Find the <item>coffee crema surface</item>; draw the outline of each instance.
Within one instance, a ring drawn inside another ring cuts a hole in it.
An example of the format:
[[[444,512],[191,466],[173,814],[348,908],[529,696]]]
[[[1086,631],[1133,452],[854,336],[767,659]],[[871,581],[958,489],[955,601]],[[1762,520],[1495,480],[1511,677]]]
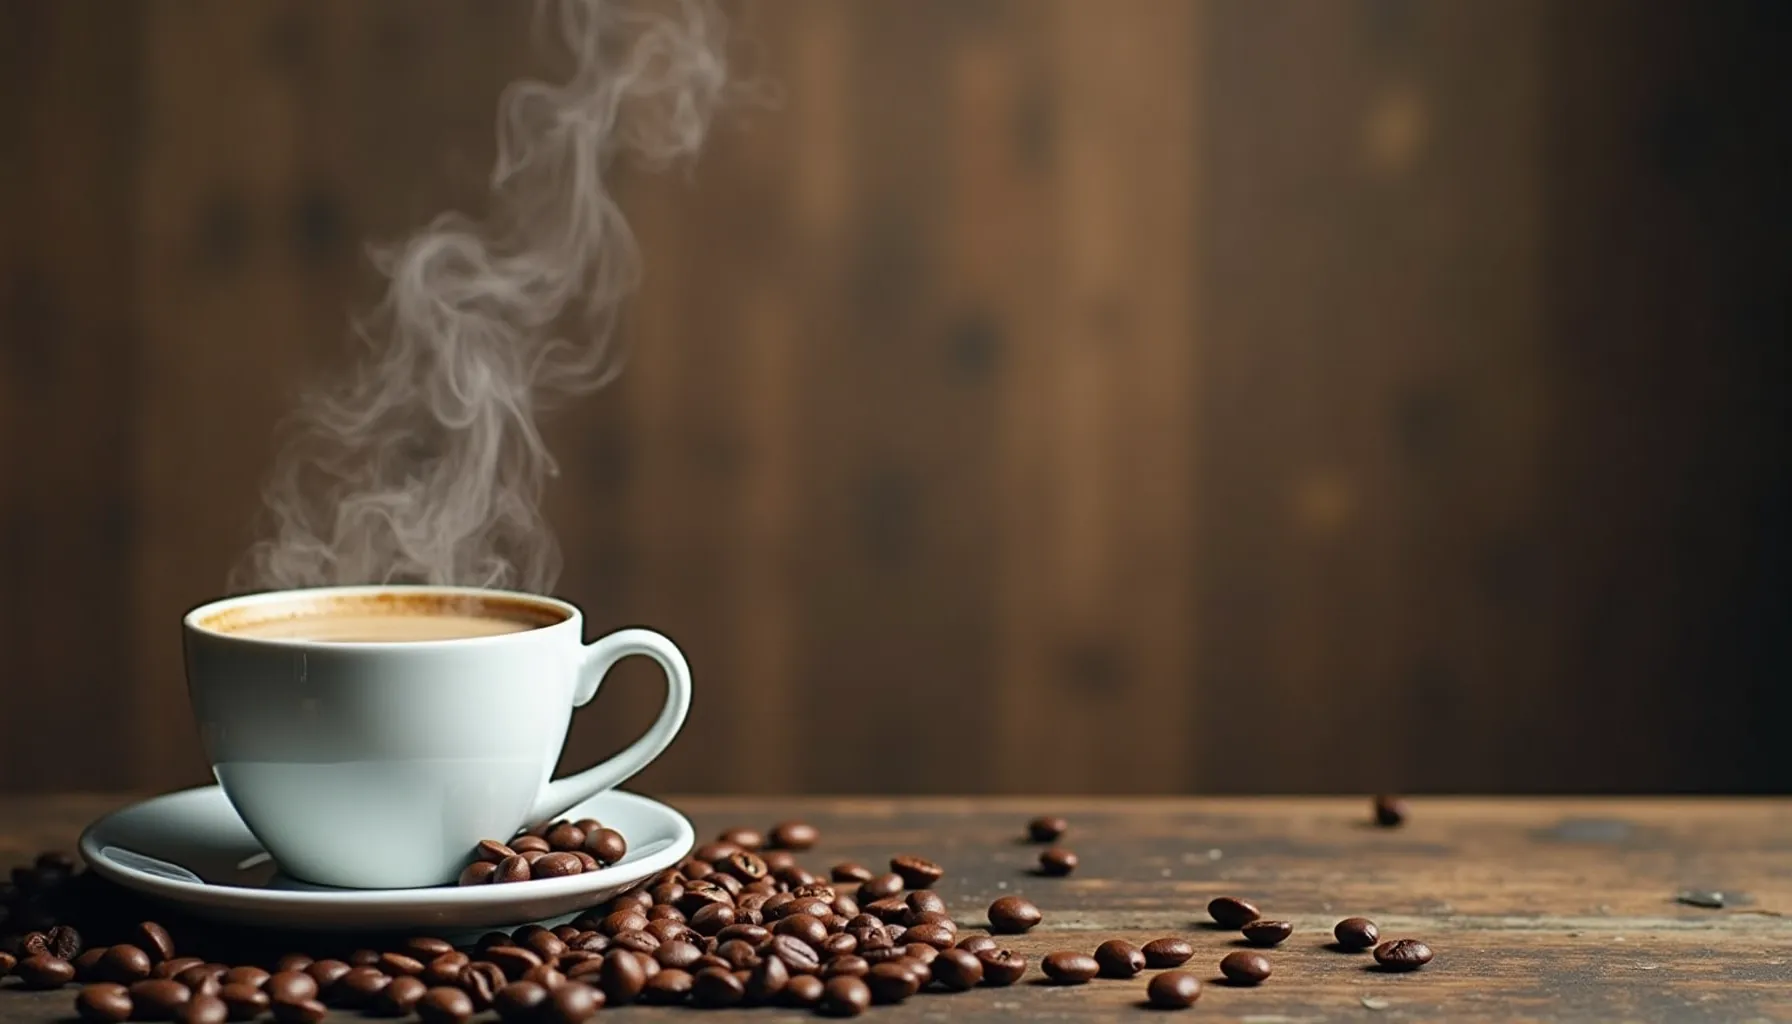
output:
[[[340,598],[314,604],[304,603],[267,607],[247,606],[202,622],[203,627],[214,632],[250,638],[300,640],[331,643],[394,643],[440,641],[505,635],[538,629],[564,620],[555,610],[518,601],[452,599],[422,595],[373,595],[366,598]]]

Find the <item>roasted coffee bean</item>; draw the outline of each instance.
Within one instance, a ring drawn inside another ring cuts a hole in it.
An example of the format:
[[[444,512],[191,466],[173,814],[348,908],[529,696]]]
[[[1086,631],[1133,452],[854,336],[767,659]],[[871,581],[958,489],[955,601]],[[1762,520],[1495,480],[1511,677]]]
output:
[[[646,891],[639,889],[634,889],[619,895],[610,901],[608,908],[610,913],[625,910],[633,910],[644,915],[647,910],[652,904],[651,895]]]
[[[775,824],[769,835],[769,845],[776,849],[799,851],[812,848],[819,841],[819,830],[811,824],[800,821],[786,821]]]
[[[732,906],[722,903],[706,903],[690,917],[689,924],[692,929],[701,935],[716,935],[735,924],[735,912]]]
[[[890,860],[891,870],[900,877],[904,887],[911,889],[920,889],[929,888],[943,877],[944,869],[938,864],[914,855],[898,855]]]
[[[221,980],[224,985],[239,984],[247,985],[253,988],[260,989],[271,975],[264,969],[254,966],[241,966],[231,968],[222,976]]]
[[[46,933],[47,945],[47,952],[61,959],[72,961],[78,957],[85,947],[80,933],[72,927],[65,925],[59,925],[52,928]]]
[[[614,950],[605,957],[600,974],[600,984],[606,996],[606,1005],[622,1005],[633,1002],[639,995],[646,982],[646,976],[643,966],[630,950]]]
[[[18,956],[24,958],[33,956],[49,954],[49,942],[47,933],[43,931],[32,931],[25,934],[18,939],[16,945]]]
[[[853,897],[843,894],[837,894],[830,903],[833,912],[844,920],[858,915],[860,908],[857,902]]]
[[[471,999],[460,988],[444,987],[429,988],[415,1006],[415,1013],[424,1024],[464,1024],[475,1012]]]
[[[705,1008],[720,1008],[738,1005],[745,997],[745,983],[732,972],[711,967],[698,971],[693,977],[690,999],[693,1005]]]
[[[174,958],[176,951],[175,944],[169,932],[161,925],[153,921],[145,921],[138,924],[133,934],[132,942],[143,950],[156,962]]]
[[[544,853],[551,852],[552,847],[543,836],[531,835],[525,835],[514,839],[508,844],[518,855],[530,852]]]
[[[1162,1009],[1178,1009],[1190,1007],[1199,999],[1201,992],[1200,982],[1196,975],[1188,971],[1172,970],[1158,975],[1149,982],[1147,988],[1147,999],[1151,1006]]]
[[[559,936],[550,931],[544,930],[528,936],[524,946],[539,956],[546,962],[553,960],[568,951],[568,946]]]
[[[329,995],[333,1003],[348,1007],[359,1008],[371,1005],[372,1001],[391,981],[388,976],[370,965],[351,968],[333,987]]]
[[[299,970],[287,970],[274,973],[268,978],[263,987],[272,1000],[302,1001],[314,998],[318,995],[319,987],[316,981],[309,975]]]
[[[1030,821],[1027,826],[1030,840],[1040,843],[1048,843],[1056,840],[1068,830],[1068,822],[1061,816],[1041,816]]]
[[[227,1019],[233,1021],[245,1021],[252,1020],[268,1010],[271,1002],[266,993],[255,987],[245,984],[223,984],[217,995],[227,1008]]]
[[[744,891],[744,884],[739,879],[728,873],[718,873],[710,876],[710,880],[717,886],[727,892],[731,898],[737,901]]]
[[[975,986],[983,979],[983,965],[974,953],[955,948],[942,951],[929,965],[934,979],[949,991],[965,991]]]
[[[908,893],[903,902],[910,911],[915,913],[930,912],[944,912],[946,908],[945,903],[938,893],[928,889],[921,889]]]
[[[100,1024],[119,1024],[131,1016],[134,1006],[124,985],[102,982],[85,986],[77,996],[75,1004],[77,1013],[82,1019]]]
[[[899,960],[882,963],[872,966],[863,979],[870,991],[873,1002],[884,1004],[901,1002],[916,993],[920,986],[918,979],[907,963]]]
[[[1374,951],[1374,959],[1385,969],[1396,971],[1409,971],[1418,969],[1431,961],[1434,954],[1424,942],[1411,939],[1396,939],[1379,944]]]
[[[1405,801],[1394,795],[1377,795],[1373,802],[1373,817],[1376,824],[1382,827],[1397,827],[1403,824],[1407,815],[1407,807]]]
[[[1231,929],[1240,929],[1245,925],[1259,918],[1261,914],[1257,907],[1242,899],[1223,895],[1209,902],[1207,909],[1213,920],[1223,927]]]
[[[772,929],[774,935],[790,935],[800,939],[812,946],[816,946],[826,939],[828,934],[827,928],[818,917],[807,914],[795,914],[779,920]]]
[[[1025,974],[1028,962],[1025,956],[1006,949],[996,948],[979,951],[975,954],[983,968],[983,986],[1002,987],[1014,984]]]
[[[582,873],[583,867],[578,858],[567,852],[554,852],[543,856],[535,861],[532,866],[532,878],[537,879],[568,877]]]
[[[352,969],[351,965],[342,960],[327,959],[314,962],[305,971],[318,985],[320,991],[327,993],[330,988]]]
[[[732,940],[719,944],[716,949],[716,955],[729,964],[730,969],[746,969],[758,962],[759,956],[754,946],[741,940]]]
[[[779,935],[772,938],[769,945],[769,954],[782,960],[789,971],[793,974],[816,974],[820,968],[820,958],[816,951],[808,944],[799,938],[788,935]]]
[[[153,964],[148,954],[134,945],[124,944],[110,947],[95,968],[98,975],[103,980],[126,984],[148,978],[153,968]]]
[[[1142,948],[1146,968],[1156,969],[1176,967],[1188,961],[1192,956],[1194,951],[1192,945],[1183,939],[1172,937],[1163,937],[1146,943]]]
[[[1247,951],[1238,951],[1229,954],[1222,959],[1219,966],[1223,975],[1234,984],[1245,985],[1256,985],[1267,979],[1271,973],[1271,965],[1269,960],[1261,954]]]
[[[222,965],[200,964],[182,971],[172,979],[187,987],[195,995],[217,995],[222,985],[220,979],[225,969]]]
[[[1339,946],[1348,951],[1360,951],[1375,946],[1379,939],[1379,929],[1372,920],[1361,917],[1351,917],[1339,921],[1334,929],[1334,936]]]
[[[535,983],[551,991],[567,981],[566,976],[559,970],[549,964],[545,963],[537,967],[531,969],[519,980]]]
[[[844,1017],[858,1016],[866,1011],[873,1001],[873,993],[866,981],[860,978],[851,976],[838,976],[825,982],[815,1004],[819,1013],[827,1016]]]
[[[100,982],[100,965],[110,947],[90,947],[72,962],[75,968],[77,980],[84,983]],[[0,977],[5,976],[16,963],[15,959],[4,953],[0,953]]]
[[[510,979],[499,965],[488,961],[474,961],[463,969],[458,985],[473,999],[477,1011],[489,1007],[496,992],[506,985]],[[518,977],[535,965],[523,964]]]
[[[779,996],[778,1001],[780,1005],[796,1008],[810,1008],[816,1006],[822,995],[824,988],[824,981],[816,976],[793,975],[789,979]]]
[[[886,924],[899,922],[911,912],[905,902],[898,897],[889,897],[868,902],[863,905],[862,911],[875,917],[882,923]]]
[[[681,969],[687,968],[703,955],[697,946],[683,940],[674,940],[669,942],[663,942],[653,956],[662,967]]]
[[[951,947],[955,938],[955,932],[938,923],[922,923],[909,928],[903,937],[912,944],[919,943],[937,950],[943,950]]]
[[[538,1020],[543,1024],[580,1024],[595,1017],[605,1004],[605,997],[601,990],[585,984],[568,983],[553,991],[539,1012]]]
[[[550,996],[548,990],[542,986],[528,981],[520,981],[506,985],[493,996],[492,1007],[504,1024],[534,1024],[541,1009]]]
[[[610,946],[610,938],[598,931],[581,931],[575,938],[568,943],[569,951],[576,952],[580,951],[587,952],[601,953],[607,951]]]
[[[545,837],[551,849],[555,851],[569,851],[579,849],[586,839],[585,832],[569,822],[554,827]]]
[[[692,965],[689,972],[693,974],[701,970],[713,967],[732,972],[734,968],[730,962],[714,954],[706,954]]]
[[[165,960],[155,965],[151,972],[151,978],[173,978],[192,967],[203,966],[205,962],[201,958],[191,957],[181,957],[170,960]]]
[[[728,926],[716,933],[715,938],[719,941],[727,941],[739,939],[756,946],[763,942],[770,937],[771,933],[768,929],[758,925],[736,923]]]
[[[744,827],[735,827],[726,830],[718,836],[718,841],[732,844],[741,849],[756,852],[762,849],[766,844],[765,836],[758,830]]]
[[[1281,921],[1268,921],[1259,919],[1243,926],[1242,933],[1245,939],[1254,945],[1262,947],[1272,947],[1284,941],[1292,934],[1293,926],[1291,922]]]
[[[507,883],[525,881],[531,879],[531,864],[524,856],[518,854],[506,858],[497,864],[489,879],[490,883]]]
[[[568,966],[564,972],[568,980],[595,985],[599,983],[604,959],[600,954],[587,960]]]
[[[904,947],[904,957],[918,962],[923,965],[930,964],[940,953],[939,949],[925,944],[917,943],[910,943]]]
[[[444,939],[428,936],[418,936],[405,940],[400,951],[426,963],[436,958],[455,951],[453,944]]]
[[[419,976],[402,975],[395,978],[378,993],[374,997],[370,1004],[370,1011],[379,1016],[398,1017],[408,1016],[429,987]]]
[[[644,914],[637,909],[631,907],[615,911],[603,919],[599,926],[599,930],[613,939],[617,935],[626,932],[641,931],[645,929],[648,922]]]
[[[955,948],[965,951],[974,955],[984,950],[997,948],[998,944],[992,936],[979,934],[966,937],[958,941]]]
[[[486,839],[479,842],[476,846],[474,852],[474,862],[485,862],[495,865],[516,854],[516,850],[510,846],[496,840]]]
[[[1099,967],[1101,976],[1113,978],[1129,978],[1135,976],[1146,966],[1144,953],[1141,949],[1122,939],[1110,939],[1097,946],[1093,957]]]
[[[509,980],[517,980],[530,969],[541,964],[541,959],[534,953],[522,947],[514,946],[500,946],[487,950],[484,955],[484,960],[498,967]]]
[[[603,865],[593,856],[582,850],[574,850],[569,853],[580,862],[581,872],[590,872],[600,870]]]
[[[713,867],[720,867],[728,858],[744,849],[737,844],[722,840],[704,844],[695,848],[690,855],[693,859],[708,863]]]
[[[394,976],[418,976],[423,973],[425,965],[415,958],[401,953],[384,953],[380,958],[376,966],[389,975]]]
[[[10,953],[0,952],[0,979],[8,976],[17,965],[17,958]],[[77,977],[81,977],[81,968],[76,965]]]
[[[958,928],[956,922],[946,912],[929,910],[912,913],[909,920],[904,923],[911,929],[923,925],[937,925],[943,928],[955,938]]]
[[[686,916],[674,906],[666,905],[656,905],[648,910],[649,929],[652,930],[655,924],[664,923],[674,923],[682,926],[687,923]]]
[[[818,948],[818,952],[825,957],[834,957],[850,955],[856,953],[859,944],[856,936],[843,932],[830,934]]]
[[[752,882],[768,876],[769,870],[763,859],[753,852],[741,850],[726,859],[721,866],[731,875],[743,882]]]
[[[429,961],[422,976],[425,981],[432,987],[448,985],[458,985],[461,974],[470,960],[467,954],[456,951],[450,951],[435,957]]]
[[[348,961],[353,967],[377,965],[380,957],[380,952],[372,949],[357,949],[350,954]],[[501,944],[508,942],[508,937],[500,933],[489,933],[481,939],[482,945],[486,938],[493,934],[497,934]]]
[[[901,893],[904,887],[902,876],[893,873],[873,877],[861,883],[856,895],[858,901],[862,907],[875,901],[891,897]]]
[[[76,971],[70,962],[46,953],[38,953],[19,961],[13,968],[13,972],[21,981],[24,988],[38,990],[58,988],[74,980]]]
[[[173,1018],[179,1024],[224,1024],[228,1020],[229,1012],[227,1006],[217,995],[208,993],[195,993],[187,1003],[176,1009]]]
[[[1079,865],[1079,859],[1073,851],[1059,847],[1051,847],[1041,853],[1039,859],[1039,874],[1058,878],[1069,874]]]
[[[693,982],[692,975],[683,969],[667,967],[648,980],[639,998],[643,1004],[656,1005],[676,1005],[685,1002],[689,995]]]
[[[774,956],[765,958],[752,969],[745,983],[744,1000],[748,1005],[766,1005],[772,1003],[787,985],[791,976],[787,968],[781,960]]]
[[[1042,970],[1051,982],[1062,985],[1083,984],[1097,976],[1101,967],[1094,958],[1086,954],[1073,951],[1058,951],[1046,955],[1042,961]]]
[[[906,932],[906,928],[902,925],[897,923],[889,923],[885,925],[885,931],[893,944],[900,944],[904,941],[903,938]]]
[[[856,976],[861,976],[867,973],[872,965],[862,957],[855,955],[846,955],[827,960],[821,970],[821,977],[826,978],[844,974]]]
[[[605,866],[612,865],[622,860],[627,850],[626,840],[620,833],[612,829],[602,828],[586,837],[582,848]]]
[[[272,1014],[277,1024],[316,1024],[324,1019],[328,1012],[324,1004],[314,999],[301,1000],[303,1001],[274,1000],[271,1005]]]
[[[656,937],[645,930],[620,933],[612,938],[612,949],[624,949],[645,954],[650,954],[657,950],[660,943]]]
[[[138,1020],[151,1021],[167,1021],[172,1019],[177,1010],[191,1000],[192,994],[188,988],[170,979],[145,979],[132,984],[127,988],[133,1007],[133,1017]]]
[[[865,882],[873,878],[873,873],[867,868],[860,864],[853,862],[842,862],[830,868],[830,876],[833,881],[840,882]]]
[[[1023,897],[1011,895],[999,898],[990,905],[987,912],[992,932],[1000,934],[1017,934],[1026,932],[1042,922],[1042,915],[1037,906]]]

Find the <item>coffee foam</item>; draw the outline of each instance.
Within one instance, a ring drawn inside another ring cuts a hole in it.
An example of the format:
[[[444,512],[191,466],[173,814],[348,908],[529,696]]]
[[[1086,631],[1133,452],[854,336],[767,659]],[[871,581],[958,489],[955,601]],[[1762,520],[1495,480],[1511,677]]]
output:
[[[288,601],[242,604],[223,609],[194,622],[200,629],[219,634],[240,635],[283,623],[297,623],[305,620],[450,617],[462,620],[500,620],[533,630],[566,621],[566,612],[551,606],[505,595],[475,596],[459,594],[383,592],[366,594],[298,597]],[[297,631],[286,639],[307,639]]]

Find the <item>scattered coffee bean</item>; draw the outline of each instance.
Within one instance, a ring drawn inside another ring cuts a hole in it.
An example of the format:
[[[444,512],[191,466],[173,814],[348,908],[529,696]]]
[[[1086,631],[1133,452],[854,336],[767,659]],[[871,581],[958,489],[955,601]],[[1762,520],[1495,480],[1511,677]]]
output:
[[[168,931],[159,923],[152,921],[144,921],[137,925],[132,942],[145,951],[153,961],[158,962],[174,958],[176,951],[174,942]]]
[[[1178,1009],[1190,1007],[1199,999],[1201,988],[1199,979],[1191,971],[1169,970],[1152,978],[1147,987],[1147,999],[1153,1007],[1165,1009]]]
[[[1246,924],[1258,919],[1261,915],[1257,907],[1247,901],[1235,897],[1223,896],[1214,899],[1209,903],[1207,909],[1213,920],[1223,927],[1231,929],[1241,929]]]
[[[538,1020],[543,1024],[580,1024],[595,1017],[605,1004],[605,998],[601,990],[585,984],[568,983],[553,991],[542,1007]]]
[[[1378,964],[1387,969],[1397,971],[1409,971],[1418,969],[1431,961],[1434,955],[1429,947],[1422,941],[1410,939],[1396,939],[1379,944],[1374,951],[1374,957]]]
[[[150,977],[153,965],[149,955],[135,945],[123,944],[110,947],[95,967],[96,973],[101,980],[127,984]]]
[[[461,1024],[471,1018],[475,1011],[471,1000],[461,989],[449,987],[429,988],[415,1006],[415,1013],[424,1024]]]
[[[983,986],[1004,987],[1016,983],[1024,975],[1028,962],[1025,956],[1003,948],[983,950],[975,954],[983,967]]]
[[[838,976],[827,981],[823,986],[817,1005],[818,1012],[828,1016],[845,1017],[859,1016],[868,1009],[872,1001],[872,991],[864,980],[851,976]]]
[[[77,980],[84,983],[100,982],[100,964],[108,951],[109,947],[90,947],[73,961],[77,974]],[[0,953],[0,977],[10,971],[16,960],[4,953]]]
[[[1083,984],[1097,976],[1101,968],[1094,958],[1086,954],[1073,951],[1057,951],[1045,956],[1041,964],[1042,969],[1048,979],[1055,984],[1066,985]]]
[[[1286,940],[1292,934],[1293,926],[1291,922],[1283,921],[1268,921],[1259,919],[1243,926],[1241,930],[1245,939],[1254,945],[1262,947],[1272,947]]]
[[[461,873],[457,880],[457,884],[461,886],[488,884],[493,881],[496,874],[498,865],[487,861],[475,861],[467,866]]]
[[[373,999],[369,1005],[372,1013],[380,1016],[402,1017],[410,1014],[429,987],[419,976],[401,975],[392,979]]]
[[[1064,834],[1068,829],[1068,823],[1065,818],[1057,816],[1041,816],[1030,821],[1027,826],[1030,839],[1034,842],[1041,843],[1053,842]]]
[[[381,955],[378,951],[370,949],[357,949],[350,954],[348,961],[352,966],[372,966],[377,964]],[[490,933],[497,934],[500,939],[507,941],[507,937],[500,933]]]
[[[860,864],[852,862],[843,862],[833,866],[830,870],[830,876],[833,881],[840,882],[863,882],[868,881],[873,877],[873,873],[867,868]]]
[[[765,836],[758,830],[746,827],[735,827],[723,831],[718,837],[718,842],[731,844],[741,849],[757,852],[763,849],[766,844]]]
[[[194,994],[188,1002],[174,1011],[173,1018],[178,1024],[225,1024],[229,1016],[229,1012],[225,1003],[215,994]]]
[[[246,1021],[254,1019],[269,1009],[271,1001],[266,993],[255,987],[240,983],[223,985],[220,989],[218,995],[227,1008],[227,1019],[233,1021]]]
[[[1379,929],[1372,920],[1361,917],[1351,917],[1339,921],[1334,929],[1334,936],[1339,946],[1346,950],[1357,951],[1368,949],[1376,945],[1379,939]]]
[[[683,969],[667,967],[647,981],[640,998],[641,1003],[653,1005],[676,1005],[687,1001],[693,982],[692,975]]]
[[[552,851],[568,851],[579,849],[587,838],[584,831],[570,823],[563,823],[551,829],[545,838]]]
[[[1256,985],[1267,979],[1271,973],[1271,965],[1268,959],[1261,954],[1247,951],[1238,951],[1229,954],[1222,959],[1219,966],[1223,975],[1233,983],[1243,985]]]
[[[846,955],[833,958],[826,963],[822,970],[822,974],[824,978],[843,974],[857,976],[862,976],[870,971],[871,963],[864,958],[856,955]]]
[[[531,878],[531,862],[520,853],[507,858],[498,864],[489,876],[489,881],[493,883],[509,883],[526,881]]]
[[[1146,965],[1144,953],[1141,949],[1122,939],[1110,939],[1099,945],[1095,951],[1093,958],[1099,966],[1101,976],[1113,978],[1130,978],[1139,973]]]
[[[898,874],[892,873],[871,878],[861,884],[856,897],[861,906],[877,900],[892,897],[901,892],[904,887],[903,877]]]
[[[1021,896],[1004,896],[996,900],[989,906],[987,914],[992,932],[1000,934],[1017,934],[1025,932],[1042,922],[1042,915],[1037,906]]]
[[[451,985],[458,985],[462,974],[470,959],[467,954],[456,951],[451,951],[440,955],[430,960],[426,966],[422,977],[432,987]]]
[[[520,979],[528,970],[541,964],[541,959],[534,953],[524,948],[516,946],[498,946],[487,950],[484,954],[484,961],[495,966],[510,980]]]
[[[533,835],[526,835],[515,838],[507,845],[519,855],[532,852],[545,854],[553,849],[543,836]]]
[[[70,926],[59,925],[52,928],[45,934],[47,951],[51,955],[64,960],[72,961],[78,957],[85,947],[81,936],[77,930]]]
[[[903,958],[873,965],[862,980],[869,989],[873,1003],[884,1004],[898,1003],[912,996],[919,990],[921,983],[911,963]]]
[[[165,960],[152,967],[151,978],[173,978],[182,972],[192,967],[203,966],[204,961],[198,958],[190,957],[182,957],[169,960]]]
[[[819,841],[819,830],[809,823],[798,821],[787,821],[776,824],[769,834],[770,846],[775,849],[799,851],[812,848]]]
[[[340,1005],[355,1008],[370,1007],[374,999],[392,980],[373,966],[352,967],[333,987],[330,1000]]]
[[[221,988],[221,977],[225,969],[222,965],[213,965],[201,964],[184,970],[173,979],[188,988],[195,996],[202,995],[216,996]]]
[[[258,989],[262,987],[270,976],[270,972],[256,966],[241,966],[232,968],[225,973],[221,980],[225,985],[242,984]]]
[[[1374,822],[1380,827],[1397,827],[1403,824],[1407,815],[1407,807],[1404,799],[1391,795],[1379,795],[1374,798],[1373,807]]]
[[[745,983],[730,970],[708,967],[697,972],[693,977],[690,999],[693,1005],[705,1008],[720,1008],[738,1005],[745,997]]]
[[[620,862],[626,854],[627,844],[623,836],[613,829],[604,828],[596,831],[587,836],[582,848],[587,853],[594,857],[601,865],[608,866]]]
[[[192,999],[192,993],[187,987],[170,979],[146,979],[130,984],[128,991],[134,1008],[133,1015],[137,1020],[158,1021],[172,1020],[176,1012]]]
[[[318,996],[319,987],[315,979],[299,970],[287,970],[278,972],[270,976],[263,986],[272,1000],[277,1002],[283,999],[292,1002],[301,1002]]]
[[[606,955],[599,974],[601,987],[605,994],[607,1005],[623,1005],[633,1002],[640,994],[646,982],[646,973],[640,960],[630,950],[616,949]]]
[[[1189,960],[1195,951],[1190,943],[1182,939],[1174,937],[1164,937],[1147,942],[1142,949],[1146,962],[1146,967],[1154,969],[1177,967]]]
[[[583,865],[573,854],[566,852],[554,852],[537,859],[532,866],[532,878],[539,879],[566,877],[583,873]]]
[[[19,961],[12,971],[26,989],[43,990],[58,988],[74,980],[76,971],[70,962],[46,953],[39,953]]]
[[[944,869],[936,863],[914,855],[898,855],[890,860],[891,870],[899,877],[904,887],[911,889],[922,889],[931,887],[943,877]]]
[[[75,1007],[78,1014],[82,1019],[100,1024],[119,1024],[129,1018],[133,1011],[133,1005],[125,986],[108,982],[85,985],[76,998]]]
[[[956,948],[970,953],[974,955],[985,950],[997,948],[998,944],[994,938],[988,935],[972,935],[962,939],[956,944]]]
[[[964,949],[954,948],[941,951],[930,965],[934,980],[950,991],[963,991],[974,987],[982,981],[984,972],[982,963],[974,953]]]
[[[325,959],[313,963],[304,970],[317,984],[320,991],[326,993],[345,975],[354,968],[343,960]]]
[[[486,839],[481,841],[475,846],[474,856],[475,862],[485,862],[495,865],[512,856],[516,855],[517,851],[512,847],[496,840]]]
[[[745,1001],[751,1005],[768,1005],[776,999],[789,982],[791,975],[783,961],[775,956],[765,958],[752,969],[745,983]]]
[[[271,1005],[272,1014],[277,1024],[316,1024],[324,1019],[328,1012],[324,1004],[314,999],[300,1001],[274,1000]]]
[[[1039,859],[1039,872],[1045,876],[1058,877],[1070,874],[1080,864],[1076,854],[1070,850],[1058,847],[1051,847],[1041,853]]]

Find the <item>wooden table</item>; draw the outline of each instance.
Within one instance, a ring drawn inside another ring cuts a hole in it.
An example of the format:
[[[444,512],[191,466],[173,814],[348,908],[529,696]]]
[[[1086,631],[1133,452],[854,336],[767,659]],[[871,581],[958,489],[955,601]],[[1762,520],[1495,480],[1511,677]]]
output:
[[[1282,1022],[1364,1020],[1792,1021],[1792,865],[1792,802],[1782,800],[1650,799],[1413,799],[1408,824],[1396,830],[1372,827],[1364,799],[675,799],[707,838],[726,826],[800,817],[821,826],[824,840],[801,861],[814,870],[848,858],[877,866],[893,852],[915,852],[943,863],[949,872],[938,888],[960,921],[981,924],[987,903],[1005,893],[1026,894],[1047,913],[1044,926],[1008,943],[1034,960],[1028,983],[952,996],[921,995],[898,1007],[874,1007],[867,1020],[1021,1019],[1042,1020],[1136,1017],[1146,978],[1063,988],[1035,984],[1039,956],[1056,949],[1089,950],[1108,937],[1188,936],[1198,951],[1188,966],[1209,977],[1237,936],[1204,926],[1206,901],[1218,894],[1242,895],[1298,928],[1290,942],[1270,953],[1275,975],[1257,990],[1209,985],[1189,1019]],[[0,862],[16,862],[44,847],[69,848],[83,822],[120,802],[112,798],[0,799]],[[1386,937],[1421,937],[1437,951],[1434,963],[1416,974],[1381,974],[1368,957],[1324,949],[1333,923],[1348,914],[1374,917]],[[1081,868],[1071,877],[1051,880],[1028,873],[1040,848],[1019,842],[1024,821],[1040,812],[1066,815],[1074,827],[1062,842],[1081,855]],[[67,1018],[73,993],[0,992],[0,1024]],[[1699,907],[1676,900],[1683,891],[1722,891],[1724,908]],[[621,1012],[640,1020],[688,1012],[633,1007]],[[791,1011],[751,1010],[755,1019],[795,1018]]]

